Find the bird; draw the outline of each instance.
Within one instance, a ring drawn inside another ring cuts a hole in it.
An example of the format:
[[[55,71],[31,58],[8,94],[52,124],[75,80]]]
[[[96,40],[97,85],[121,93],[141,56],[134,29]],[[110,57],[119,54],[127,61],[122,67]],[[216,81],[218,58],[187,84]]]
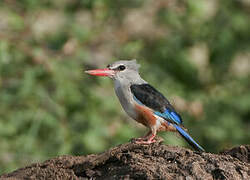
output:
[[[188,133],[186,129],[183,125],[183,121],[180,115],[171,104],[164,95],[157,90],[146,81],[140,77],[139,70],[140,66],[135,59],[132,60],[120,60],[110,64],[104,69],[100,69],[88,70],[84,72],[90,75],[108,77],[112,79],[114,83],[114,89],[122,107],[129,116],[136,121],[149,128],[149,132],[143,137],[137,138],[135,139],[135,143],[140,144],[150,144],[156,142],[155,138],[158,131],[167,131],[178,132],[195,150],[203,152],[205,151]]]

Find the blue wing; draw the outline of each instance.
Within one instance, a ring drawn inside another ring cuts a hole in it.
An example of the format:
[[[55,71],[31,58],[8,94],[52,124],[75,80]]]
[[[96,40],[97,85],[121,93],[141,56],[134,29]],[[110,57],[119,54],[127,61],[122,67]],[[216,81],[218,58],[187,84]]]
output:
[[[182,124],[182,120],[181,117],[175,110],[168,100],[159,92],[153,87],[151,85],[147,84],[141,84],[137,85],[131,85],[130,88],[134,98],[136,102],[137,102],[142,105],[144,105],[154,110],[154,114],[155,114],[167,120],[170,120],[172,123],[177,124]]]
[[[165,119],[167,119],[171,120],[175,123],[179,125],[182,124],[182,120],[179,114],[174,111],[171,110],[167,108],[163,113],[156,111],[153,113]]]

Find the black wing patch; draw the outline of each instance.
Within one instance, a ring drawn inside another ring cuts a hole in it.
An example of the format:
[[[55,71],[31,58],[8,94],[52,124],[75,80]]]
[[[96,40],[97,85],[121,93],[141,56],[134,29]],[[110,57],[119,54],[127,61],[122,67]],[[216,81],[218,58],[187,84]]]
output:
[[[155,88],[148,84],[142,84],[138,85],[131,85],[130,87],[131,91],[136,98],[142,103],[148,107],[149,107],[155,110],[163,113],[167,107],[168,108],[173,109],[173,108],[168,100],[158,91]]]
[[[173,120],[175,123],[180,124],[182,123],[181,117],[180,116],[175,110],[168,100],[158,91],[155,88],[148,84],[141,84],[137,85],[131,85],[130,87],[131,91],[137,100],[143,104],[144,105],[156,111],[155,114],[159,115],[164,118]]]

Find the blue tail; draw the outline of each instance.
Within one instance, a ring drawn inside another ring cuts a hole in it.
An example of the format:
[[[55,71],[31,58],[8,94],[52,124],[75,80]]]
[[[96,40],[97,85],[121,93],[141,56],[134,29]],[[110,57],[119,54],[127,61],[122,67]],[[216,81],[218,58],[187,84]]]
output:
[[[182,137],[196,150],[199,151],[205,151],[199,144],[195,142],[193,138],[184,130],[179,126],[175,124],[173,124],[174,126]]]

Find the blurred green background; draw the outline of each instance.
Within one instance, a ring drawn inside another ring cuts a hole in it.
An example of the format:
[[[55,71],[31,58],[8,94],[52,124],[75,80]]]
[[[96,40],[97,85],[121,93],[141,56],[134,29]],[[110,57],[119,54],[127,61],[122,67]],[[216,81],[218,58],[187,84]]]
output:
[[[137,59],[141,66],[141,76],[162,92],[174,105],[183,117],[185,126],[193,137],[209,152],[217,152],[225,148],[250,143],[250,22],[250,0],[188,0],[52,0],[1,0],[0,5],[0,174],[8,172],[33,162],[43,161],[52,157],[65,154],[80,155],[102,152],[113,146],[126,142],[133,137],[139,137],[146,133],[146,129],[129,118],[122,109],[114,93],[112,81],[107,78],[95,77],[84,74],[84,69],[103,68],[109,63],[119,59]],[[171,133],[160,133],[166,144],[188,146],[185,141]]]

